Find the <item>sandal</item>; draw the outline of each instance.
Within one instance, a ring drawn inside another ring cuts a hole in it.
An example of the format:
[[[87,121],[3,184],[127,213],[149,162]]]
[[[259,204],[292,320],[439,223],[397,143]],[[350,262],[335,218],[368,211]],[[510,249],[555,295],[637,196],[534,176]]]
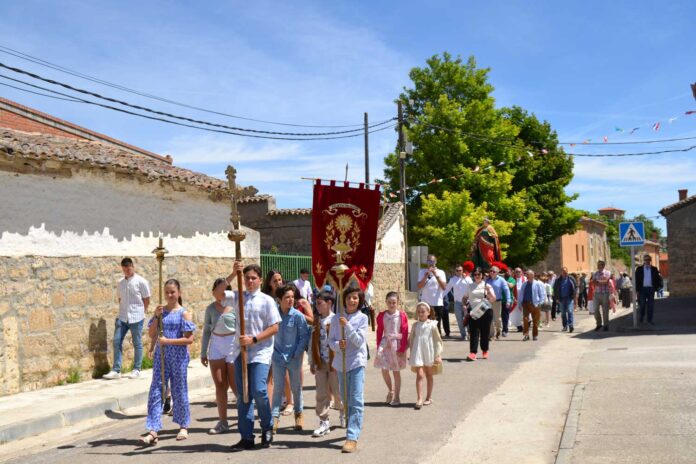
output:
[[[414,407],[414,409],[419,410],[420,410],[423,404],[421,401],[417,401]]]
[[[385,402],[388,404],[391,404],[394,397],[394,392],[390,391],[386,396]]]
[[[158,436],[155,432],[151,431],[150,431],[144,436],[140,437],[140,441],[145,445],[149,445],[148,446],[157,444],[158,440]]]
[[[428,399],[423,402],[424,407],[425,406],[427,406],[432,404],[432,399]]]
[[[288,403],[285,407],[281,414],[283,416],[288,416],[294,413],[294,404],[290,403]]]
[[[183,428],[182,427],[176,437],[177,442],[178,441],[181,441],[187,439],[188,437],[188,433],[187,429]]]
[[[400,400],[399,398],[395,398],[389,403],[391,407],[392,406],[400,406],[401,404]]]

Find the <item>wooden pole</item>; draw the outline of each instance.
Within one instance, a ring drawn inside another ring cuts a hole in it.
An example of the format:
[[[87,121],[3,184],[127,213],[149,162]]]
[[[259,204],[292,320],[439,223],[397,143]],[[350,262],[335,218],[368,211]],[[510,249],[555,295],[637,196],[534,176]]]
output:
[[[364,141],[365,163],[365,181],[366,187],[370,183],[369,162],[369,141],[368,114],[366,111],[364,114]]]
[[[235,261],[242,261],[241,244],[245,237],[245,233],[241,230],[240,223],[240,216],[238,210],[238,190],[236,184],[236,171],[232,166],[228,166],[225,172],[227,176],[231,199],[231,220],[233,228],[228,233],[228,239],[235,243]],[[243,276],[241,271],[237,271],[238,307],[238,317],[239,337],[246,335],[245,324],[244,305]],[[242,396],[244,403],[249,403],[248,372],[247,363],[248,359],[247,346],[241,346],[242,383],[243,389]]]

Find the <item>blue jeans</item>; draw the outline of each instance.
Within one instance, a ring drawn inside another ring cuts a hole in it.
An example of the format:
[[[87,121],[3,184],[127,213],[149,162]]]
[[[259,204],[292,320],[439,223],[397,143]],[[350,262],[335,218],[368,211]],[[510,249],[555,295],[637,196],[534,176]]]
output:
[[[467,334],[467,328],[463,325],[463,321],[465,316],[463,303],[460,301],[454,301],[454,311],[457,323],[462,339],[465,339]]]
[[[238,427],[242,438],[248,440],[253,440],[254,418],[255,417],[254,404],[258,410],[262,432],[263,431],[272,429],[272,420],[270,404],[268,397],[267,386],[267,380],[270,367],[270,364],[258,363],[248,363],[247,368],[249,395],[249,403],[243,402],[243,391],[241,354],[235,361],[235,380],[239,394],[237,399],[238,421]],[[278,384],[278,389],[282,392],[284,383],[284,380]]]
[[[144,320],[131,324],[121,321],[117,316],[115,323],[113,342],[114,360],[112,370],[120,373],[122,366],[122,346],[123,340],[130,329],[133,342],[134,348],[134,370],[141,370],[143,356],[142,333]]]
[[[294,401],[294,413],[301,413],[303,410],[303,403],[301,377],[302,367],[302,355],[296,359],[290,359],[288,362],[272,360],[272,372],[274,385],[279,385],[274,389],[272,401],[272,417],[280,417],[280,407],[284,391],[285,379],[285,375],[286,369],[289,374],[291,388]]]
[[[655,291],[653,287],[642,287],[639,297],[640,319],[641,323],[644,320],[647,306],[647,322],[653,322],[654,296]]]
[[[574,316],[573,312],[574,308],[574,302],[572,298],[564,298],[559,299],[558,303],[562,318],[563,327],[574,327]]]
[[[348,389],[347,391],[348,411],[346,439],[356,441],[359,439],[362,427],[364,408],[364,391],[365,367],[359,367],[347,372]],[[344,376],[342,372],[338,371],[339,387],[342,397],[346,388],[344,384]]]

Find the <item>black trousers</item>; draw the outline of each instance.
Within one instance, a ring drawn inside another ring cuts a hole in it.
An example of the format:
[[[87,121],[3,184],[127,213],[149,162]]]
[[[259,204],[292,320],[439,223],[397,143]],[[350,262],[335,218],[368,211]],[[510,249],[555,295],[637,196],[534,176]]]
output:
[[[553,298],[552,302],[551,311],[551,318],[555,320],[559,305],[558,303],[558,299],[554,298]]]
[[[579,292],[578,299],[578,307],[581,308],[587,308],[588,296],[586,288],[585,290]]]
[[[493,319],[493,313],[492,309],[488,309],[479,319],[475,320],[471,319],[468,324],[469,328],[470,344],[470,353],[477,353],[479,342],[480,339],[480,345],[483,352],[487,352],[489,348],[490,327]]]
[[[446,310],[444,306],[434,306],[432,307],[435,312],[438,323],[438,330],[441,336],[442,334],[442,330],[444,328],[445,336],[449,337],[450,335],[449,314],[447,310]]]

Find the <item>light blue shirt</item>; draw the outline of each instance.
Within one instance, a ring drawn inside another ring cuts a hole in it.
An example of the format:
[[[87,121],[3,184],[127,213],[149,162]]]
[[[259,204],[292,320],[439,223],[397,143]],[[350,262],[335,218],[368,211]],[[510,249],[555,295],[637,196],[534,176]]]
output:
[[[533,306],[538,307],[546,300],[546,295],[544,285],[536,279],[532,281],[532,302]],[[522,296],[524,294],[526,287],[530,282],[526,281],[522,285],[520,292],[518,292],[518,297],[522,302]]]
[[[346,349],[346,370],[349,371],[359,367],[366,367],[367,363],[367,346],[366,339],[368,323],[368,319],[366,315],[359,311],[345,315],[349,323],[345,327]],[[335,354],[332,365],[332,367],[338,371],[343,372],[342,354],[339,343],[342,338],[341,333],[340,315],[336,314],[334,321],[330,326],[329,341],[329,346]]]
[[[510,290],[507,281],[502,277],[498,275],[495,279],[487,278],[485,282],[493,288],[497,301],[503,300],[503,294],[506,302],[511,302]]]
[[[274,337],[274,348],[272,358],[273,362],[282,362],[286,363],[293,359],[299,359],[307,345],[309,337],[309,327],[303,314],[294,308],[291,308],[289,312],[285,315],[281,309],[280,314],[281,320],[278,332]]]
[[[256,336],[271,326],[279,323],[281,319],[277,305],[273,299],[259,290],[252,293],[244,291],[244,305],[245,335],[252,336]],[[273,352],[274,337],[269,338],[247,346],[247,363],[257,363],[270,364]],[[238,299],[237,292],[225,291],[225,298],[222,303],[225,306],[231,306],[235,308],[237,319],[239,322]],[[238,341],[239,333],[235,337]]]

